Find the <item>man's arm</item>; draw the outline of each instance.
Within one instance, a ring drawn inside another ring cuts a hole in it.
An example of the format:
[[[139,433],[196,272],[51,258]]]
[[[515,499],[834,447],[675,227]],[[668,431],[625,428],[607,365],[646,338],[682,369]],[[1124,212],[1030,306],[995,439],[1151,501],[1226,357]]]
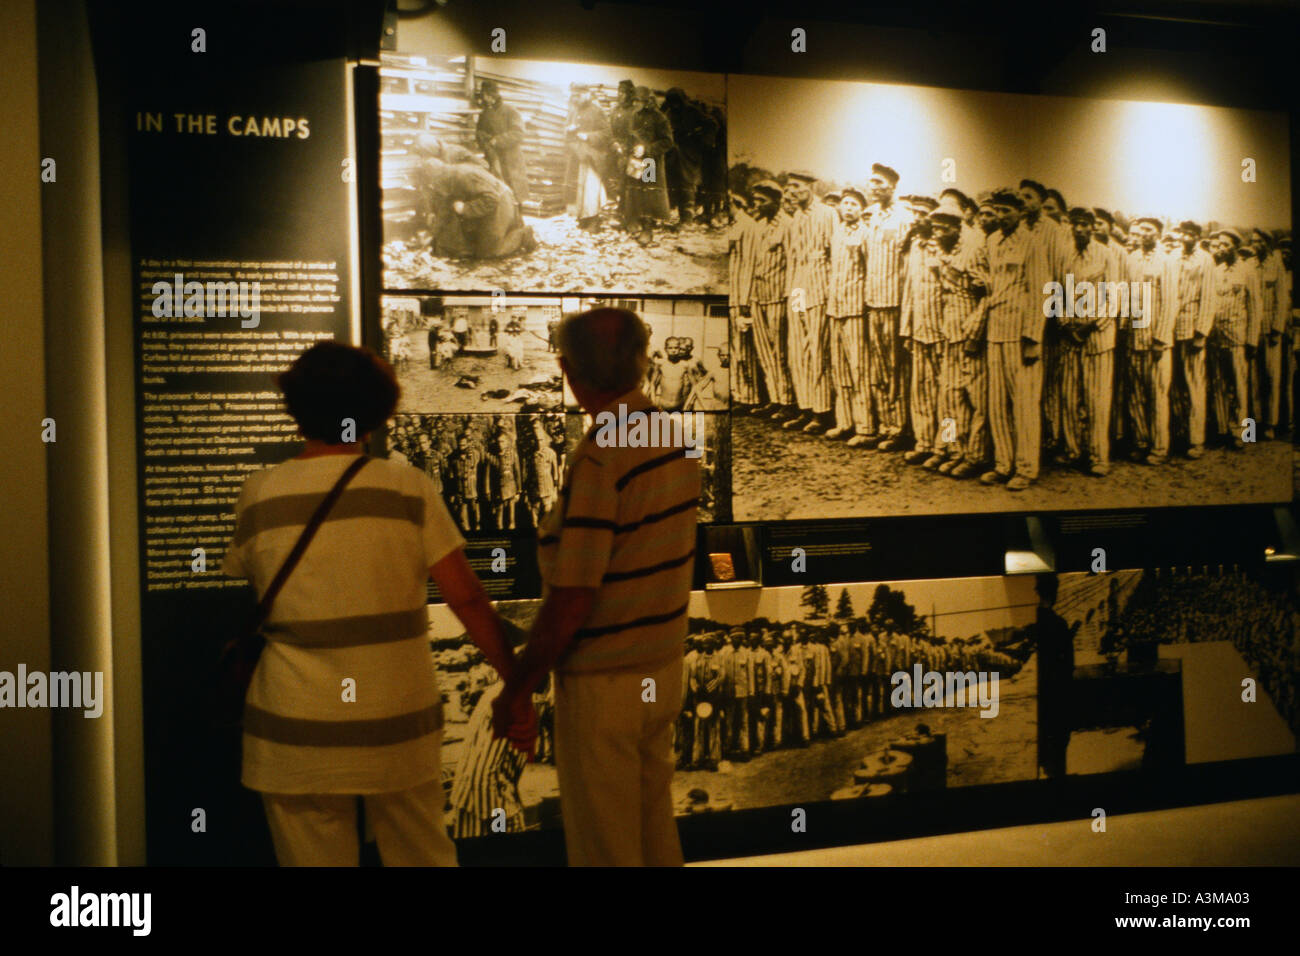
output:
[[[521,697],[531,693],[564,654],[578,630],[589,616],[595,601],[597,589],[581,587],[558,587],[550,590],[536,619],[524,652],[506,683],[502,696]]]

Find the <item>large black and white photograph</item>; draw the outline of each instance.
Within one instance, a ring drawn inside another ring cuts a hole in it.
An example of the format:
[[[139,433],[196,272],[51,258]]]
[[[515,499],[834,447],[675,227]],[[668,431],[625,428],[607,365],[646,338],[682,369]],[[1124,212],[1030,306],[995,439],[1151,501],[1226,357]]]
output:
[[[559,297],[390,295],[383,298],[382,313],[384,352],[396,372],[402,392],[398,411],[414,413],[468,413],[537,412],[561,409],[564,392],[554,333],[562,316]]]
[[[1291,499],[1289,456],[1296,345],[1291,298],[1289,147],[1284,115],[1212,107],[953,91],[919,87],[729,75],[729,182],[738,216],[731,243],[730,293],[735,515],[743,520],[1279,502]]]
[[[1293,753],[1300,724],[1295,690],[1300,674],[1300,611],[1294,593],[1256,574],[1220,567],[834,585],[692,593],[684,669],[682,710],[674,733],[676,813],[686,815],[833,800],[862,800],[929,789],[1113,772],[1156,772],[1181,765]],[[533,697],[540,721],[536,760],[530,764],[490,734],[490,703],[501,684],[446,606],[430,606],[430,636],[447,718],[442,755],[450,825],[456,837],[488,834],[494,809],[505,808],[508,831],[555,825],[561,820],[554,752],[554,702],[547,683]],[[526,633],[541,602],[499,603],[501,616]]]
[[[434,481],[460,531],[467,536],[536,530],[544,514],[558,502],[568,441],[564,414],[402,414],[395,415],[388,437],[389,456],[421,469]]]
[[[727,187],[725,76],[712,74],[475,56],[434,56],[411,50],[382,55],[380,109],[384,287],[408,290],[720,295],[726,292],[727,232],[733,222]]]

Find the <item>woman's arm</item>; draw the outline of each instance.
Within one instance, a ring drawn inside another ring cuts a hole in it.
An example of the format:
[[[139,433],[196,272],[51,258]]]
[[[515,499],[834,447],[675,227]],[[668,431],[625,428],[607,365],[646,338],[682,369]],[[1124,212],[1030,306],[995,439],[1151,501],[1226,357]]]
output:
[[[430,574],[439,588],[449,607],[466,628],[471,639],[484,654],[486,659],[503,678],[508,680],[514,672],[515,662],[500,621],[479,579],[471,567],[462,548],[456,548],[430,568]]]

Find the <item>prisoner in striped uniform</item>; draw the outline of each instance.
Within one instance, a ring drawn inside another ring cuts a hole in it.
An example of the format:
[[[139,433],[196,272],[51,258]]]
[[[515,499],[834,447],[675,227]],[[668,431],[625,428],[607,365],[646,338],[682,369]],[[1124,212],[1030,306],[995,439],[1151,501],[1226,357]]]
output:
[[[987,372],[983,341],[989,279],[983,233],[968,229],[961,220],[958,206],[946,197],[930,217],[938,251],[942,316],[943,353],[940,374],[940,419],[954,422],[954,435],[946,442],[941,428],[941,446],[948,459],[938,466],[938,471],[959,479],[976,475],[985,469],[989,457],[987,423]]]
[[[849,444],[859,446],[875,436],[876,429],[867,374],[867,354],[863,310],[865,271],[865,227],[861,216],[867,205],[864,195],[855,188],[847,188],[842,192],[839,208],[840,217],[832,233],[831,256],[831,276],[827,307],[829,319],[831,362],[835,395],[835,427],[826,433],[826,437],[834,439],[849,436]]]
[[[1278,305],[1278,284],[1282,269],[1279,254],[1274,250],[1271,236],[1257,228],[1253,233],[1261,296],[1260,388],[1262,437],[1270,441],[1280,421],[1282,338],[1287,319]]]
[[[786,323],[787,269],[786,250],[782,239],[785,227],[780,205],[783,192],[780,185],[770,180],[755,183],[751,191],[754,198],[754,221],[741,238],[742,256],[749,261],[739,272],[742,283],[748,276],[748,288],[741,286],[741,317],[751,319],[755,345],[770,404],[756,410],[780,422],[795,416],[786,355]]]
[[[1085,207],[1074,207],[1069,213],[1073,241],[1063,261],[1064,274],[1072,279],[1074,299],[1059,317],[1061,336],[1062,437],[1065,447],[1061,464],[1074,464],[1087,455],[1090,475],[1103,476],[1109,473],[1110,419],[1114,373],[1115,313],[1111,287],[1123,278],[1116,259],[1093,239],[1094,213]]]
[[[1028,233],[1031,239],[1042,244],[1048,268],[1047,281],[1064,281],[1060,263],[1073,240],[1068,226],[1045,213],[1044,206],[1054,192],[1033,179],[1023,179],[1019,185],[1019,193],[1025,209],[1020,228]],[[1050,450],[1056,449],[1062,442],[1061,417],[1061,401],[1058,327],[1054,318],[1048,318],[1044,325],[1042,348],[1042,373],[1044,380],[1043,413],[1047,428],[1044,445]]]
[[[1126,357],[1128,352],[1128,318],[1122,314],[1115,317],[1116,342],[1114,351],[1116,364],[1112,402],[1111,429],[1111,441],[1113,446],[1124,440],[1128,434],[1127,411],[1130,391]],[[1127,276],[1127,250],[1119,238],[1113,215],[1102,207],[1092,207],[1095,215],[1093,240],[1099,244],[1115,262],[1117,274]]]
[[[1136,221],[1140,245],[1127,258],[1127,278],[1130,283],[1138,283],[1136,296],[1130,291],[1129,306],[1131,336],[1129,342],[1134,393],[1131,397],[1134,432],[1133,459],[1151,465],[1167,462],[1170,440],[1169,396],[1172,379],[1175,310],[1177,283],[1175,263],[1157,244],[1163,224],[1155,217],[1145,217]]]
[[[1202,458],[1206,427],[1206,347],[1214,322],[1214,261],[1212,256],[1198,245],[1203,233],[1200,225],[1189,220],[1180,223],[1177,232],[1180,243],[1174,258],[1177,274],[1174,335],[1175,341],[1174,388],[1182,393],[1187,405],[1188,459]]]
[[[1249,384],[1248,362],[1254,359],[1261,325],[1260,296],[1257,277],[1253,268],[1235,255],[1243,240],[1236,230],[1217,231],[1212,238],[1212,248],[1216,264],[1214,275],[1215,288],[1214,321],[1210,342],[1209,369],[1210,387],[1215,399],[1218,431],[1238,450],[1243,449],[1242,431],[1247,413],[1247,400]]]
[[[729,285],[730,345],[729,352],[732,410],[745,415],[761,404],[763,391],[751,307],[748,298],[752,283],[753,258],[745,255],[742,246],[743,238],[755,220],[743,209],[736,209],[735,220],[729,230]]]
[[[1024,202],[1013,189],[999,189],[993,197],[1002,225],[988,243],[990,286],[987,326],[990,428],[994,445],[995,469],[980,476],[981,483],[990,485],[1005,482],[1009,491],[1025,490],[1037,476],[1040,464],[1042,371],[1041,348],[1044,321],[1043,290],[1048,272],[1045,244],[1020,228]]]
[[[830,278],[830,244],[836,218],[834,210],[814,197],[810,188],[816,177],[808,172],[796,171],[788,174],[786,188],[794,197],[796,209],[785,223],[784,241],[787,258],[788,363],[796,403],[801,410],[798,417],[782,424],[785,429],[799,429],[810,434],[821,434],[831,426],[831,372],[829,366],[829,341],[826,320],[827,295]]]
[[[902,243],[911,220],[910,213],[892,198],[899,176],[892,168],[876,162],[872,167],[869,190],[873,204],[868,211],[865,300],[869,357],[869,374],[876,413],[885,437],[878,447],[886,451],[901,447],[907,426],[908,364],[901,353],[899,327],[904,265]]]
[[[494,819],[502,819],[505,833],[524,830],[523,808],[518,789],[518,784],[528,760],[527,755],[512,745],[506,738],[494,738],[492,723],[492,704],[505,685],[499,681],[484,690],[474,707],[465,733],[464,748],[454,776],[449,801],[454,817],[452,834],[456,839],[488,835],[493,831]]]
[[[907,464],[920,464],[932,470],[937,468],[945,459],[939,426],[940,372],[942,353],[942,309],[937,249],[930,240],[931,230],[926,217],[938,204],[927,196],[909,196],[902,199],[911,209],[914,222],[904,243],[906,260],[903,295],[900,313],[900,337],[904,347],[910,354],[911,369],[909,399],[909,418],[917,446],[903,457]]]

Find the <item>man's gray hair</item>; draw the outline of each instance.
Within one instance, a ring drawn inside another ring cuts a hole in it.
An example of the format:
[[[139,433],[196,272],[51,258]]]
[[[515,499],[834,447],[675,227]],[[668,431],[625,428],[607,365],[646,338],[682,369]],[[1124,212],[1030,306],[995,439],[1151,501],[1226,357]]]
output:
[[[557,331],[557,343],[560,355],[565,359],[571,376],[583,385],[602,392],[624,393],[640,385],[648,365],[649,331],[640,317],[628,310],[602,306],[582,313],[570,314],[563,319]]]

